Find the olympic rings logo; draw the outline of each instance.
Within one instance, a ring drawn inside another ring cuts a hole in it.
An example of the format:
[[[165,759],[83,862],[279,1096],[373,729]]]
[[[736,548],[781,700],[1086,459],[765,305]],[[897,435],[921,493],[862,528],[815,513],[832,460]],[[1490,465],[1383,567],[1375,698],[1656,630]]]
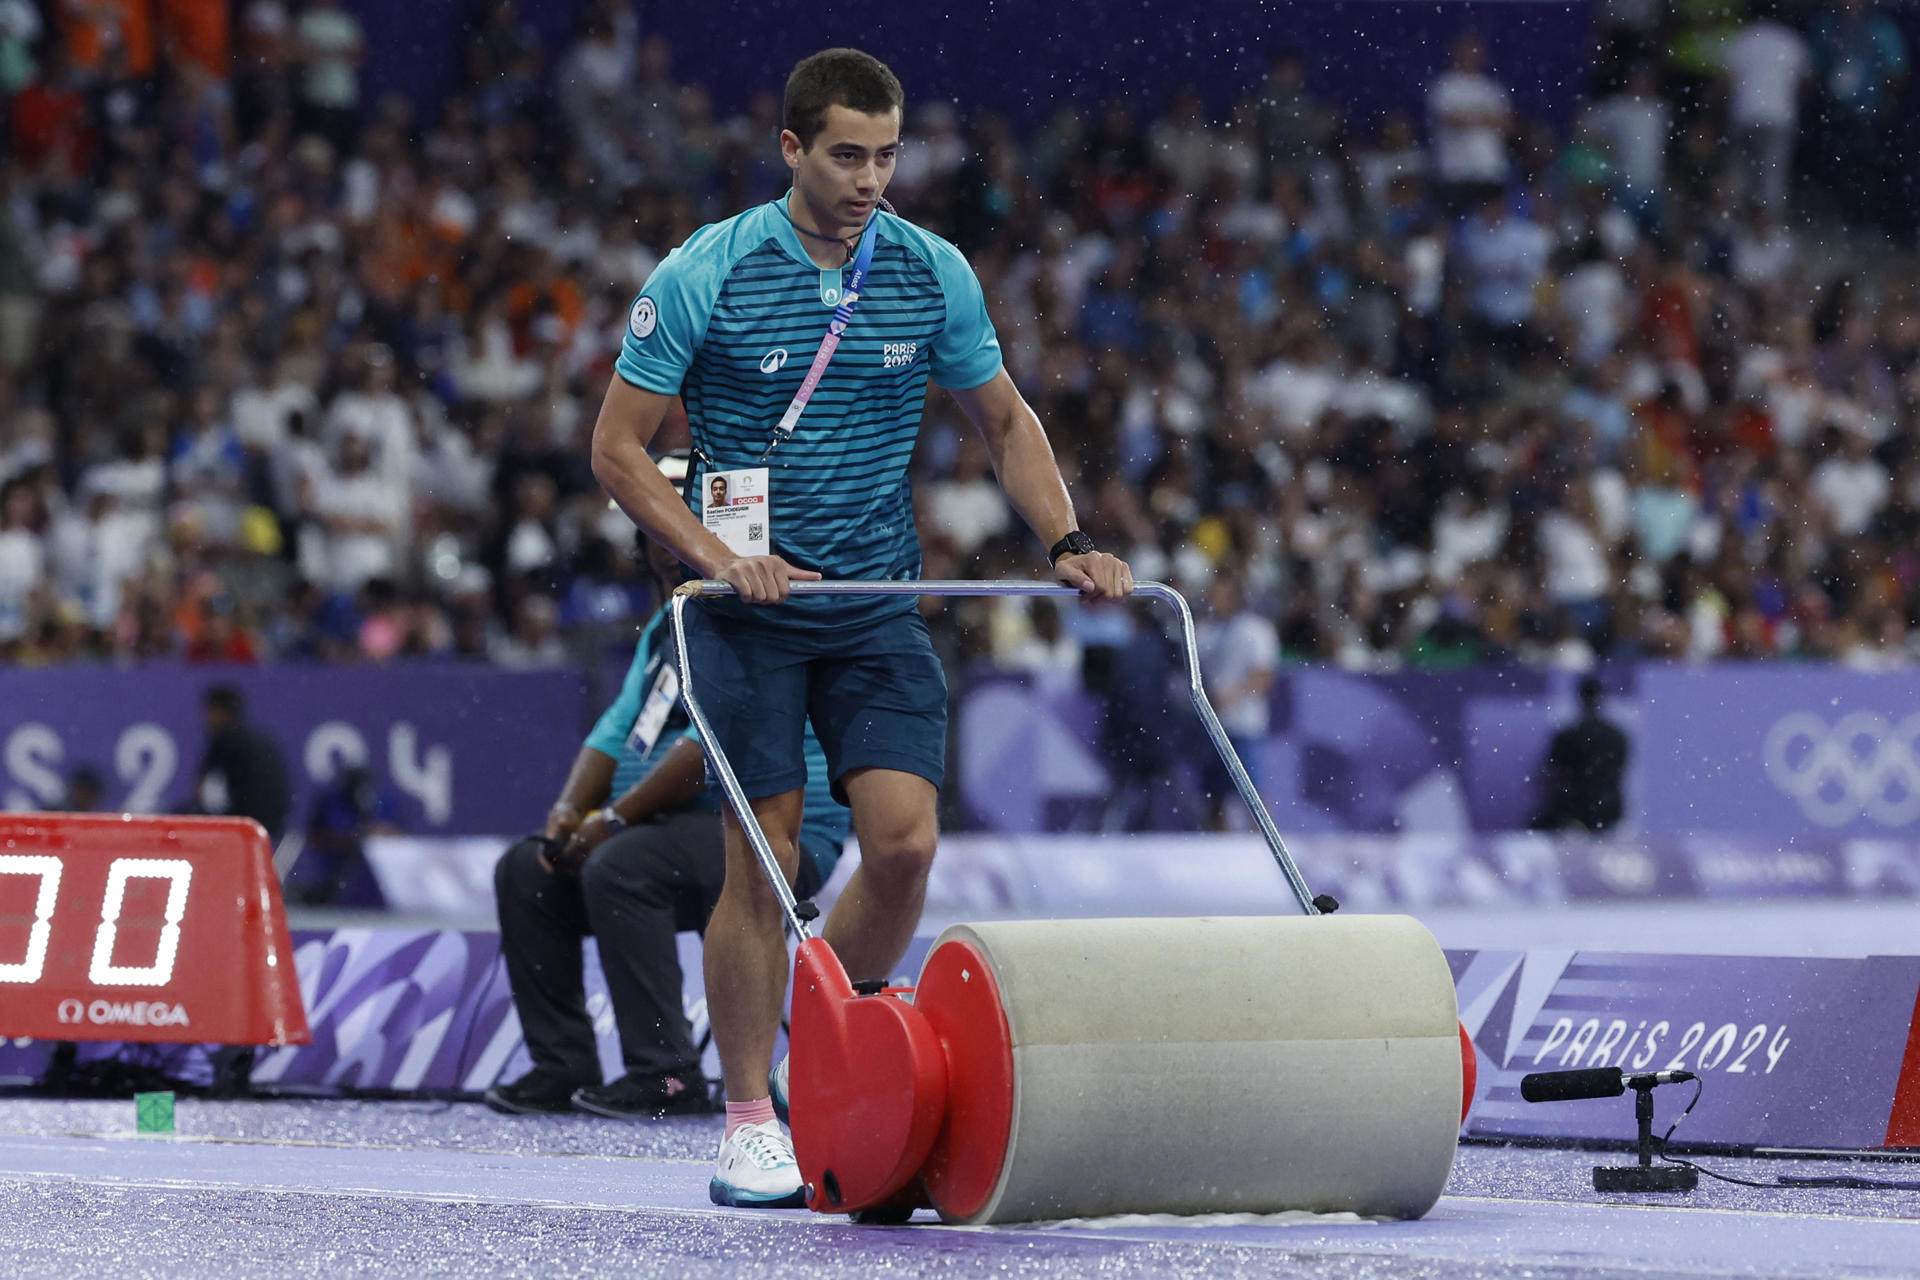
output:
[[[1796,712],[1783,717],[1769,729],[1763,749],[1763,763],[1770,782],[1797,801],[1806,817],[1820,826],[1837,827],[1864,816],[1886,827],[1905,827],[1920,818],[1920,712],[1906,717],[1897,726],[1877,712],[1850,712],[1831,727],[1816,713]]]

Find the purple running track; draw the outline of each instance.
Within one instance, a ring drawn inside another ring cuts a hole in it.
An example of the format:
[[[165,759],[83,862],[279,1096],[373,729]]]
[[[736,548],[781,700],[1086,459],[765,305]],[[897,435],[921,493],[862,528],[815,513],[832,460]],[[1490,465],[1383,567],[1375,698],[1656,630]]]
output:
[[[131,1102],[0,1101],[0,1252],[10,1276],[468,1275],[501,1277],[847,1275],[1141,1276],[1175,1274],[1342,1280],[1347,1277],[1668,1276],[1896,1277],[1920,1275],[1920,1193],[1814,1190],[1769,1192],[1709,1183],[1688,1197],[1603,1197],[1590,1190],[1589,1166],[1626,1160],[1622,1154],[1465,1146],[1441,1204],[1421,1222],[1374,1222],[1306,1216],[1200,1224],[1160,1219],[982,1229],[949,1229],[930,1220],[903,1228],[869,1228],[807,1213],[718,1209],[705,1196],[717,1118],[630,1125],[581,1117],[506,1118],[471,1105],[310,1101],[216,1103],[182,1099],[174,1137],[134,1136]],[[1851,1164],[1712,1159],[1707,1163],[1745,1177],[1864,1171]],[[1868,1167],[1868,1175],[1920,1181],[1920,1165]]]

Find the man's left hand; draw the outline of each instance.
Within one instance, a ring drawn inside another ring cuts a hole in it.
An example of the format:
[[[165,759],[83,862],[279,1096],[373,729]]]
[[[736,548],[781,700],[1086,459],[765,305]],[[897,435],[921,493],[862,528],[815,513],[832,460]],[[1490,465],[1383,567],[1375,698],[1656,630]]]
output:
[[[570,853],[580,862],[614,833],[607,821],[605,810],[595,810],[584,819],[570,841]]]
[[[1121,599],[1131,594],[1135,586],[1130,567],[1116,556],[1101,552],[1062,556],[1053,567],[1060,582],[1080,591],[1083,599],[1093,601]]]

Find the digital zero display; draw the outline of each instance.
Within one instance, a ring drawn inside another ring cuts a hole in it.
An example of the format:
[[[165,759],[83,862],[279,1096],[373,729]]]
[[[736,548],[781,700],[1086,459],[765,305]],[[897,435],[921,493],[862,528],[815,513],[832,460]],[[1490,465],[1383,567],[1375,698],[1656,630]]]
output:
[[[0,814],[0,1036],[58,1040],[160,1041],[276,1045],[309,1040],[283,910],[264,832],[247,820],[57,814]]]

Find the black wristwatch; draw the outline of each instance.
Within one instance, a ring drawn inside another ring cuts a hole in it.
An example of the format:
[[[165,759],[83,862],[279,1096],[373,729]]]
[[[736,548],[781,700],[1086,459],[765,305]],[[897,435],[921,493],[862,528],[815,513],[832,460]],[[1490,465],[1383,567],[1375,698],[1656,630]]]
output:
[[[1048,554],[1050,564],[1056,564],[1059,559],[1067,555],[1082,555],[1094,553],[1098,549],[1090,536],[1082,530],[1074,529],[1052,546]]]

